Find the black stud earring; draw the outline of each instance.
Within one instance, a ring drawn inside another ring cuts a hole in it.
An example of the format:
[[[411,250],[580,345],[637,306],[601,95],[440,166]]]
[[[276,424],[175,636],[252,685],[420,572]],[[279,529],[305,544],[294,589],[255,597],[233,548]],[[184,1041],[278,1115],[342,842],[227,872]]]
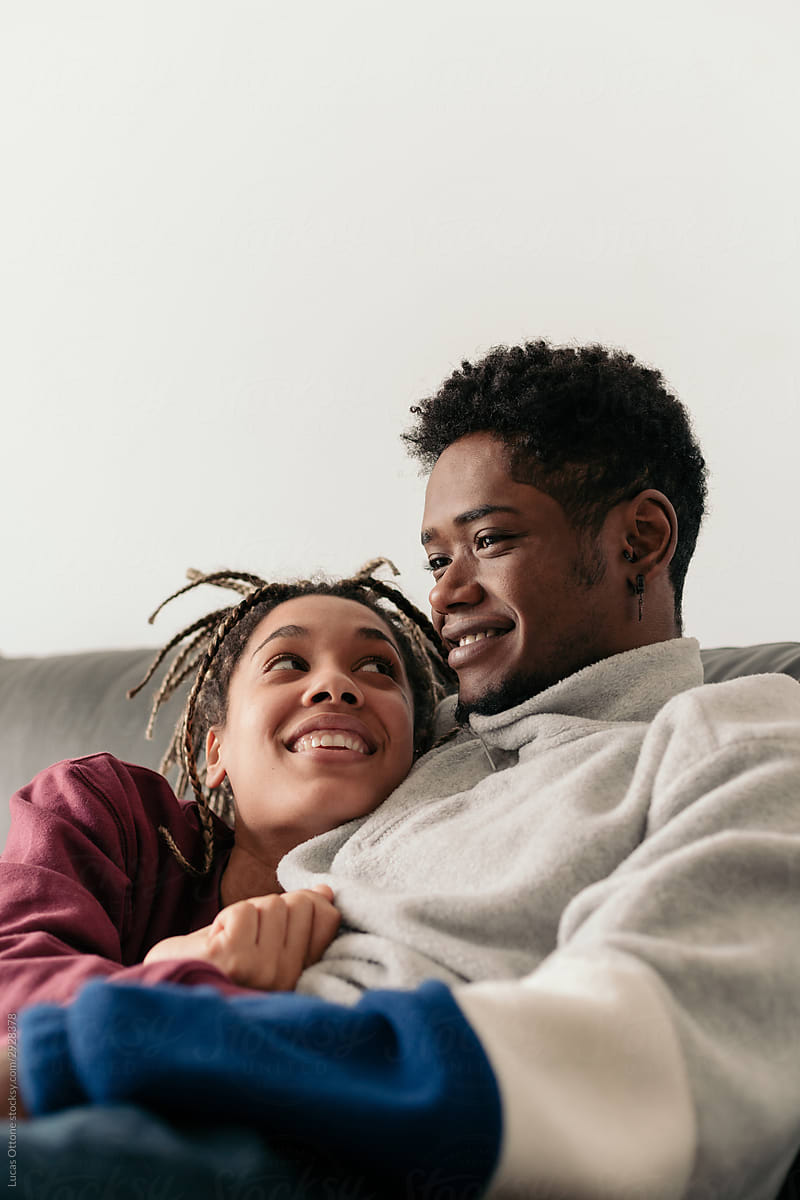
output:
[[[640,574],[636,576],[635,589],[635,593],[638,599],[638,619],[640,623],[643,618],[644,595],[645,587],[644,575]]]
[[[624,550],[622,555],[625,560],[633,563],[635,560],[635,556],[632,552],[628,550]]]

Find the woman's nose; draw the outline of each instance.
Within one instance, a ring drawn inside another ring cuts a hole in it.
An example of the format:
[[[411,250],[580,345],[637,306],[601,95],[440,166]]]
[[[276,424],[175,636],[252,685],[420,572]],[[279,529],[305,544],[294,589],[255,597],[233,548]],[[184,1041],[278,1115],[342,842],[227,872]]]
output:
[[[313,672],[304,690],[303,703],[309,705],[317,704],[326,701],[333,703],[342,703],[353,706],[360,706],[363,702],[363,694],[353,676],[345,672],[333,668]]]

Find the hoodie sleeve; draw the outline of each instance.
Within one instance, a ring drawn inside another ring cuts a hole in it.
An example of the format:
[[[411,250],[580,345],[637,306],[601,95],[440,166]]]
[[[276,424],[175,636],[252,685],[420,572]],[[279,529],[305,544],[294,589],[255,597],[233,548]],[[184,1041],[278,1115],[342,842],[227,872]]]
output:
[[[87,985],[70,1007],[38,1006],[20,1015],[19,1072],[22,1100],[35,1116],[78,1103],[138,1102],[167,1114],[243,1121],[276,1138],[295,1138],[387,1179],[402,1176],[409,1196],[426,1196],[433,1180],[441,1195],[474,1195],[492,1174],[500,1141],[500,1109],[494,1076],[478,1040],[445,986],[431,981],[414,992],[370,992],[351,1008],[288,993],[226,999],[206,988],[112,986],[98,980]]]
[[[45,770],[11,799],[11,829],[0,862],[0,1000],[9,1014],[38,1001],[67,1002],[88,979],[101,976],[151,983],[167,981],[218,986],[224,990],[241,991],[211,964],[189,960],[144,964],[140,961],[152,944],[173,933],[188,931],[193,895],[177,863],[166,862],[157,829],[159,821],[170,825],[184,844],[196,836],[166,781],[155,773],[126,765],[106,754],[64,762]]]

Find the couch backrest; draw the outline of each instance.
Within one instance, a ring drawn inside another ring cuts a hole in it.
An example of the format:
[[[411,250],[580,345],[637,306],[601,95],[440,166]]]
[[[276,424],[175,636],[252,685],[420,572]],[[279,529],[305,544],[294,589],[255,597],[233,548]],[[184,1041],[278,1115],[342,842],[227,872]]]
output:
[[[703,661],[705,682],[714,683],[742,676],[766,673],[784,673],[800,681],[800,642],[764,643],[745,647],[733,647],[715,648],[701,651]]]
[[[43,768],[62,759],[107,750],[122,759],[157,768],[170,733],[182,707],[185,690],[171,699],[159,715],[153,741],[145,741],[144,732],[155,684],[151,682],[132,702],[126,699],[126,690],[141,680],[154,653],[152,649],[95,652],[38,658],[0,658],[0,847],[6,842],[9,797]],[[800,643],[772,643],[740,648],[721,648],[702,651],[707,683],[742,675],[781,672],[800,680]]]
[[[173,696],[160,713],[151,742],[143,736],[156,683],[150,683],[132,700],[127,700],[126,691],[141,680],[155,653],[153,649],[94,652],[37,658],[0,658],[0,847],[6,842],[9,797],[41,769],[62,759],[107,750],[122,759],[157,768],[184,701],[183,693]]]

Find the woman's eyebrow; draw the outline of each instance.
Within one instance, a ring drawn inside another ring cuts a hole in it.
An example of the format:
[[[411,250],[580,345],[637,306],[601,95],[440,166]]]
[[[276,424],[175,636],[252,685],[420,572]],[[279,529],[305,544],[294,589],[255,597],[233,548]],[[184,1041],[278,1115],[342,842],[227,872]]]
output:
[[[311,634],[307,627],[295,625],[286,625],[278,628],[268,635],[253,651],[251,658],[255,656],[264,646],[274,639],[284,637],[307,637]],[[399,654],[399,650],[392,639],[385,633],[377,627],[359,627],[355,632],[358,637],[370,640],[381,640],[387,643]]]
[[[286,625],[278,628],[266,637],[256,648],[252,653],[251,658],[255,656],[265,645],[276,638],[285,637],[305,637],[309,636],[309,630],[305,627],[294,625]]]
[[[381,640],[387,643],[399,654],[398,648],[392,638],[378,628],[374,627],[361,627],[356,630],[357,636],[367,639],[376,640]]]

